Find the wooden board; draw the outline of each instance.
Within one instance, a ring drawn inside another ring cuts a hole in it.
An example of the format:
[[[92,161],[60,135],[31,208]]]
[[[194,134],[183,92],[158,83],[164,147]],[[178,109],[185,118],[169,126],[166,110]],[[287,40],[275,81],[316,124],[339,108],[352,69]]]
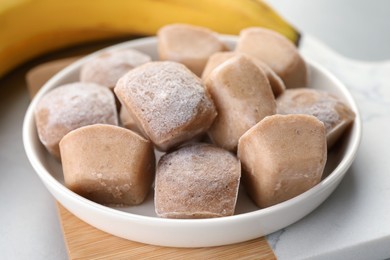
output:
[[[99,230],[89,225],[76,217],[58,203],[57,202],[60,220],[70,260],[71,259],[266,259],[264,260],[276,259],[275,255],[264,237],[249,241],[237,244],[217,247],[197,248],[178,248],[162,247],[144,244],[119,238]],[[49,62],[29,71],[27,78],[27,83],[32,97],[36,92],[51,76],[64,67],[75,60],[77,58],[67,58],[69,59]]]
[[[242,243],[218,247],[196,248],[177,248],[163,247],[144,244],[119,238],[99,230],[85,223],[73,215],[59,204],[58,205],[59,213],[65,240],[67,247],[70,259],[148,259],[152,258],[159,259],[268,259],[276,259],[272,251],[264,237]]]

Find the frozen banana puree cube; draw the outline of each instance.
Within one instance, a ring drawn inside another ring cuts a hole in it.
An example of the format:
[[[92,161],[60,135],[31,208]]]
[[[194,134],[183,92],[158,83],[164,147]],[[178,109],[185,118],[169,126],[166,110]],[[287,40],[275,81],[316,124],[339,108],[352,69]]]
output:
[[[247,56],[239,55],[228,60],[212,71],[206,81],[206,88],[213,100],[217,109],[218,114],[214,122],[208,132],[210,139],[216,144],[221,147],[231,151],[236,151],[239,138],[249,129],[265,117],[276,113],[276,103],[268,80],[263,70],[259,69]]]
[[[240,33],[239,39],[235,51],[245,53],[259,59],[264,62],[283,80],[286,87],[291,88],[305,87],[307,84],[307,68],[305,63],[294,44],[282,35],[274,31],[268,29],[253,27],[242,30]]]
[[[240,162],[235,155],[225,150],[209,144],[201,144],[199,143],[186,146],[165,155],[160,160],[157,167],[155,186],[155,209],[158,216],[168,218],[207,218],[229,216],[234,214],[237,198],[241,173],[241,167]]]
[[[206,65],[202,73],[202,77],[201,75],[202,80],[206,80],[207,78],[214,69],[229,59],[235,56],[237,54],[234,52],[229,51],[225,51],[223,52],[217,52],[211,55],[207,61]]]
[[[118,125],[117,113],[116,109],[114,96],[112,92],[106,87],[92,83],[87,83],[77,82],[60,86],[52,90],[43,96],[36,107],[35,112],[35,120],[38,132],[39,139],[49,152],[60,159],[59,141],[69,132],[83,126],[100,123],[107,124]]]
[[[114,88],[118,79],[130,70],[134,68],[147,62],[151,61],[151,57],[139,51],[131,49],[126,49],[122,50],[115,50],[107,51],[103,52],[92,58],[83,65],[80,72],[80,81],[85,82],[91,82],[99,84],[108,87],[112,90]]]
[[[315,116],[325,124],[328,149],[332,147],[354,120],[355,114],[345,103],[335,96],[327,92],[315,89],[301,88],[296,89],[290,89],[285,91],[277,100],[277,113],[282,114],[306,114]]]
[[[202,74],[202,80],[206,80],[210,73],[217,67],[232,57],[245,55],[260,69],[265,73],[270,84],[275,97],[281,94],[286,88],[281,78],[265,63],[258,59],[246,54],[235,52],[217,52],[210,57]]]
[[[320,182],[327,158],[327,150],[324,124],[313,116],[300,114],[298,115],[275,115],[266,117],[242,136],[239,141],[238,148],[238,156],[241,161],[243,168],[243,183],[253,201],[261,208],[269,207],[292,198],[308,190]]]
[[[101,204],[122,206],[129,205],[136,205],[143,202],[151,188],[155,172],[155,158],[153,146],[150,141],[127,129],[115,126],[100,124],[86,126],[75,130],[69,133],[61,140],[60,145],[64,177],[66,186],[76,193],[86,198]]]
[[[126,107],[122,106],[121,105],[119,116],[120,121],[123,127],[124,127],[137,133],[141,135],[143,135],[143,133],[139,128],[136,122],[129,112],[127,111]]]
[[[160,60],[167,60],[179,62],[185,65],[198,76],[200,77],[209,57],[216,52],[226,50],[226,46],[218,38],[218,34],[206,28],[191,25],[181,24],[173,24],[162,27],[158,32],[158,48]]]
[[[214,104],[205,89],[202,82],[199,78],[183,65],[176,62],[166,61],[155,61],[140,66],[132,70],[123,76],[118,82],[114,90],[119,99],[136,122],[139,128],[156,146],[160,150],[165,151],[204,133],[209,129],[217,114]]]

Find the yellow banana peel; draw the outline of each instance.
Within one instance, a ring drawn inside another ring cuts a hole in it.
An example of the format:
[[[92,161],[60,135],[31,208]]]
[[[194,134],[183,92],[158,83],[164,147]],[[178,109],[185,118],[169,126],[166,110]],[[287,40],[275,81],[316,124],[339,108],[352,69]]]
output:
[[[154,35],[161,26],[172,23],[187,23],[207,27],[217,32],[227,34],[238,34],[241,29],[252,26],[265,27],[279,32],[294,42],[298,41],[299,33],[262,0],[125,0],[2,0],[0,4],[0,77],[22,63],[39,55],[61,48],[85,42],[129,35]]]

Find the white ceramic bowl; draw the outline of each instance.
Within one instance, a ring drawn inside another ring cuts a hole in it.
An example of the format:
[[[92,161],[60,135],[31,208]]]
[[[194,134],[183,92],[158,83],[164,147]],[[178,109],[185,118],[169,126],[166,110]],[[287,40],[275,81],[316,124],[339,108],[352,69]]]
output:
[[[317,64],[306,59],[309,69],[309,86],[316,89],[322,89],[335,94],[347,103],[356,114],[356,118],[351,129],[344,137],[341,143],[329,153],[323,180],[316,186],[304,193],[292,199],[265,209],[258,209],[247,196],[241,187],[235,216],[209,219],[165,219],[156,217],[154,212],[153,191],[142,205],[124,208],[112,208],[95,203],[80,196],[65,187],[62,172],[61,165],[49,155],[38,139],[34,118],[34,110],[39,99],[50,90],[62,84],[77,81],[81,65],[97,53],[86,57],[64,69],[47,82],[32,101],[25,116],[23,131],[23,139],[26,153],[33,167],[45,185],[51,193],[65,208],[84,221],[97,228],[114,235],[131,240],[155,245],[179,247],[196,247],[215,246],[241,242],[263,236],[285,227],[304,217],[322,203],[334,190],[340,182],[353,161],[360,142],[361,134],[361,120],[356,104],[345,86],[327,71]],[[127,42],[108,48],[115,49],[133,48],[149,54],[155,59],[157,58],[157,41],[155,37],[150,37]],[[220,36],[232,49],[237,39],[233,36]]]

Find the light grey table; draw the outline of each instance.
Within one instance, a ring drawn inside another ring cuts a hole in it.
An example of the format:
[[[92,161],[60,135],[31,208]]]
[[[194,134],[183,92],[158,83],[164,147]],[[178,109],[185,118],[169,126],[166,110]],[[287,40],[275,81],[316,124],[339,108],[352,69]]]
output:
[[[68,259],[59,223],[54,200],[37,177],[25,156],[22,143],[22,119],[29,103],[29,99],[22,76],[34,63],[30,63],[0,80],[0,231],[0,259]],[[347,0],[313,0],[309,1],[299,0],[274,0],[270,3],[304,33],[313,35],[338,52],[351,58],[370,60],[381,60],[390,59],[390,35],[388,31],[390,19],[387,13],[390,8],[390,1],[382,0],[371,1]],[[353,192],[345,192],[344,189],[358,189],[360,184],[358,174],[350,174],[328,201],[312,214],[285,230],[270,236],[269,240],[277,255],[282,259],[288,259],[285,254],[292,253],[291,258],[299,259],[305,257],[323,259],[339,255],[346,259],[353,259],[357,256],[344,248],[335,249],[326,255],[322,253],[332,249],[330,241],[336,239],[352,240],[355,233],[346,234],[342,227],[336,227],[335,233],[330,232],[326,233],[327,238],[319,241],[322,245],[318,251],[312,249],[303,254],[306,245],[314,242],[315,235],[308,236],[324,212],[328,212],[335,208],[339,209],[345,203],[352,209],[362,209],[352,204],[357,201],[352,197]],[[375,116],[375,109],[381,110],[381,117],[389,119],[390,111],[382,109],[389,103],[390,95],[387,91],[384,97],[378,100],[379,104],[369,102],[362,97],[357,86],[353,95],[367,107],[372,108],[363,116]],[[389,257],[384,239],[367,244],[363,243],[359,246],[371,259]],[[373,164],[354,163],[352,171],[359,167],[370,173],[386,173],[390,168],[385,168],[386,161],[383,156]],[[368,122],[366,132],[371,135],[376,135],[376,128],[390,129],[389,125],[374,119]],[[360,155],[359,159],[370,153],[379,152],[367,145],[368,140],[363,140],[362,146],[372,149]],[[353,212],[337,212],[342,217],[357,221],[358,217],[352,216]],[[390,152],[379,140],[375,139],[381,151]],[[384,190],[385,185],[374,182],[367,184]],[[363,216],[384,220],[384,216],[371,216],[369,211]],[[295,240],[294,248],[289,247],[288,241]],[[380,225],[374,225],[375,231],[380,232]],[[383,233],[384,237],[390,238],[390,233]],[[357,193],[364,201],[365,194]],[[346,76],[342,79],[348,81],[350,77]],[[295,241],[301,238],[301,244]],[[365,69],[363,64],[359,70]],[[372,232],[367,228],[367,234]],[[366,246],[370,250],[363,250]],[[383,232],[390,229],[386,227]],[[330,245],[324,245],[328,241]]]

